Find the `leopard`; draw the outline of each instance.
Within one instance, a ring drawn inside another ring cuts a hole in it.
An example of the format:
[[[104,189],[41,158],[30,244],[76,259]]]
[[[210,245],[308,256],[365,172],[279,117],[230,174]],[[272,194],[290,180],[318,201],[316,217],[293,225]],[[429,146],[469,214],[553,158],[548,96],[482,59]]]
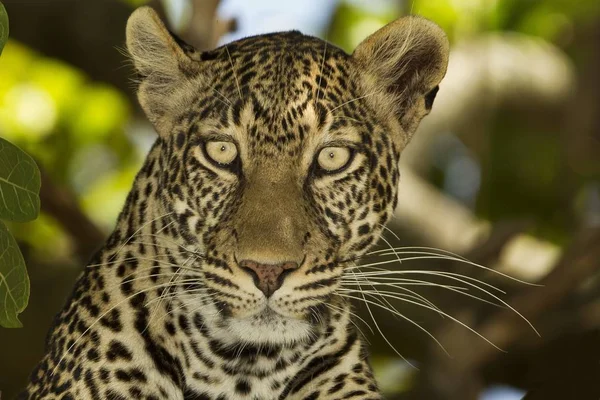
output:
[[[126,23],[126,45],[135,71],[138,102],[158,135],[133,183],[113,231],[80,275],[63,309],[58,313],[47,336],[46,351],[18,399],[169,400],[383,399],[369,360],[368,343],[355,326],[351,302],[339,292],[346,272],[376,243],[398,204],[399,156],[431,108],[448,64],[449,42],[441,27],[421,16],[404,16],[382,27],[359,44],[351,54],[326,41],[294,31],[265,34],[245,38],[201,52],[171,32],[151,7],[136,8]]]

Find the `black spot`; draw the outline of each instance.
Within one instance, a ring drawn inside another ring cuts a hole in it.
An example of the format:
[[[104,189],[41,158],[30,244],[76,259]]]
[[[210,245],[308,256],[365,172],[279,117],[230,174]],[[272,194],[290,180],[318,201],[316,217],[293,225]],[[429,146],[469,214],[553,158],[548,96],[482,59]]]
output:
[[[370,230],[370,228],[369,224],[362,224],[358,229],[358,234],[362,236],[368,234]]]
[[[110,373],[107,369],[103,368],[101,368],[99,372],[99,376],[102,382],[106,383],[108,382],[110,377]]]
[[[121,369],[119,369],[114,374],[117,380],[125,382],[129,382],[132,379],[129,373]]]
[[[131,295],[133,292],[133,287],[132,282],[133,281],[125,279],[127,280],[122,281],[121,285],[120,285],[122,293],[127,296]]]
[[[99,359],[99,355],[96,349],[94,348],[92,348],[88,350],[87,355],[88,360],[93,361],[98,361]]]
[[[251,387],[249,383],[245,380],[239,380],[236,384],[235,390],[237,394],[246,395],[251,392]]]
[[[165,328],[169,334],[169,335],[174,336],[176,332],[176,329],[174,325],[171,321],[167,321],[166,323],[165,321]]]
[[[101,318],[100,322],[102,325],[107,327],[114,332],[120,332],[122,329],[122,325],[120,321],[120,313],[118,309],[113,309],[111,312]]]
[[[107,359],[112,362],[121,359],[126,361],[130,361],[134,358],[132,354],[127,348],[124,344],[116,340],[112,340],[109,345],[109,349],[107,350],[106,355]]]
[[[176,137],[176,145],[178,149],[180,149],[184,146],[185,140],[185,135],[183,132],[179,132]]]
[[[316,109],[317,117],[317,126],[319,129],[323,127],[326,121],[327,111],[324,106],[320,103],[317,103]]]
[[[313,392],[309,395],[302,400],[316,400],[318,397],[320,393],[319,391],[314,391],[316,392]]]
[[[189,323],[187,317],[184,316],[186,315],[180,314],[178,319],[180,328],[182,329],[184,333],[188,336],[191,334]]]

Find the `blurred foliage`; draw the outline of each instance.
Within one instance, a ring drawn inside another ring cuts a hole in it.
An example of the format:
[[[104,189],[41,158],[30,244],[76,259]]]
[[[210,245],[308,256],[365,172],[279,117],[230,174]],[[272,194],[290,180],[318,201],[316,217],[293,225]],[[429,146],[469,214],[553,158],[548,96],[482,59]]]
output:
[[[131,166],[137,166],[140,156],[133,143],[125,133],[131,112],[131,106],[124,94],[107,85],[89,81],[83,72],[61,61],[41,56],[18,42],[10,40],[0,61],[0,134],[27,151],[42,164],[56,182],[71,188],[84,199],[89,194],[103,192],[105,201],[84,202],[85,209],[96,222],[104,226],[110,226],[115,218],[126,193],[119,181],[131,179]],[[16,230],[17,238],[28,243],[38,249],[64,248],[65,238],[56,224],[49,223],[47,218],[24,228]],[[48,240],[39,241],[35,239],[42,237]]]
[[[149,1],[147,0],[122,0],[126,3],[132,6],[133,7],[138,7],[144,5]]]
[[[4,47],[8,39],[8,18],[5,7],[4,7],[2,3],[0,3],[0,55],[1,55]]]
[[[468,36],[477,35],[485,31],[516,31],[552,41],[558,40],[559,36],[572,27],[572,23],[579,23],[591,20],[600,13],[600,3],[594,0],[582,0],[575,2],[568,0],[548,0],[542,1],[524,0],[440,0],[433,2],[422,0],[414,0],[412,8],[414,12],[436,21],[449,33],[452,40],[461,40]]]
[[[341,2],[334,16],[333,20],[324,37],[349,53],[367,36],[383,26],[397,17],[398,11],[391,7],[387,10],[377,13],[373,13],[350,3],[345,2]]]
[[[27,306],[29,298],[30,285],[25,262],[16,241],[4,223],[0,221],[0,327],[12,328],[23,327],[17,315],[24,311]]]
[[[0,137],[0,197],[2,201],[0,205],[0,326],[12,328],[23,326],[17,317],[27,306],[29,300],[30,284],[24,260],[19,247],[17,243],[2,220],[24,222],[33,220],[39,215],[40,203],[39,195],[40,185],[40,175],[39,170],[32,158],[16,146]],[[9,29],[8,17],[4,6],[0,2],[0,56],[8,39]]]
[[[345,1],[341,2],[328,33],[328,38],[349,52],[376,27],[380,27],[398,17],[399,14],[417,14],[434,21],[444,29],[453,43],[488,31],[516,31],[552,41],[556,41],[576,24],[594,21],[600,12],[600,3],[596,0],[580,0],[575,2],[568,0],[439,0],[434,1],[422,0],[392,1],[385,2],[389,7],[379,7],[375,13],[366,2]]]
[[[0,197],[2,201],[0,204],[0,218],[10,221],[25,222],[30,221],[36,218],[40,209],[40,203],[39,192],[41,183],[39,170],[32,158],[16,146],[4,139],[0,137]]]

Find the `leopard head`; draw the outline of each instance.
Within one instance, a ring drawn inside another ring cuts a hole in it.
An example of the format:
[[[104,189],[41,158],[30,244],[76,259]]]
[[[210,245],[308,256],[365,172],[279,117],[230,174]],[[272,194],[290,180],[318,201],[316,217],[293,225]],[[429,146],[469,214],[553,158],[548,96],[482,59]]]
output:
[[[170,33],[150,7],[136,10],[127,25],[127,45],[140,79],[137,98],[159,135],[160,161],[154,164],[161,207],[174,213],[177,234],[189,246],[195,246],[205,257],[196,265],[219,308],[219,325],[241,340],[258,343],[291,342],[307,339],[329,314],[343,273],[376,242],[396,206],[399,178],[398,159],[422,119],[429,111],[448,62],[448,39],[438,26],[420,17],[405,17],[392,22],[363,41],[351,55],[324,41],[293,31],[245,38],[210,51],[199,52]]]

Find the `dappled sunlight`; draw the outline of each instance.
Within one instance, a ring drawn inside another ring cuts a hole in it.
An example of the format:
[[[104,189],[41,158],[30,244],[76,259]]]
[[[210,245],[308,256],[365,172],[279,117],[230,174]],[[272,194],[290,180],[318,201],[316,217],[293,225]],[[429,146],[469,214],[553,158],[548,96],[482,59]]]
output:
[[[5,94],[3,101],[5,105],[0,111],[0,117],[5,130],[14,134],[12,138],[10,134],[6,137],[13,140],[21,137],[29,139],[38,140],[51,133],[57,121],[57,110],[54,101],[48,92],[34,85],[25,83],[16,85],[9,89]]]

